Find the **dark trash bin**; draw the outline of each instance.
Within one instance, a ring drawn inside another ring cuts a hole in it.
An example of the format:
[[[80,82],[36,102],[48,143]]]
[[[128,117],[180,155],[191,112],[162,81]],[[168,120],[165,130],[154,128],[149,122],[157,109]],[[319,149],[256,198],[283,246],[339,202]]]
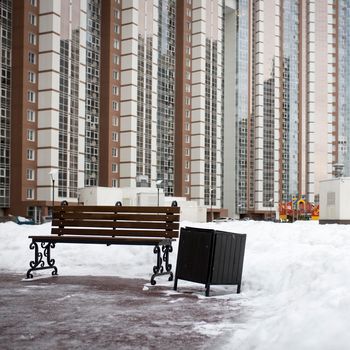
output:
[[[246,234],[240,234],[209,229],[187,227],[181,229],[174,285],[174,290],[177,290],[178,279],[181,279],[204,284],[206,289],[205,295],[209,297],[210,285],[237,285],[237,293],[240,293],[245,246],[246,238]]]

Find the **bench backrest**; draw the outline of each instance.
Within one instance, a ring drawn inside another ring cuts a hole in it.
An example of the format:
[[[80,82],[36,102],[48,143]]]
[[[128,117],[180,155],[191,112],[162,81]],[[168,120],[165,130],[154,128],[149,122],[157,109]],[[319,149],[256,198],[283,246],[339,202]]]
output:
[[[53,207],[52,234],[61,235],[86,235],[115,237],[120,236],[147,237],[155,237],[174,238],[178,237],[179,231],[179,218],[180,208],[176,206],[163,207],[143,206],[85,206],[77,205],[73,206],[67,205],[62,205]]]

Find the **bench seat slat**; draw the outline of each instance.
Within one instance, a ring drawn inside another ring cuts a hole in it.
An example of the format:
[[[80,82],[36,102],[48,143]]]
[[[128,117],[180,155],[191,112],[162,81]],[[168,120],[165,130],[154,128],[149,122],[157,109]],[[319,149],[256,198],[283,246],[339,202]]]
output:
[[[152,230],[150,229],[166,230],[164,229],[170,230],[178,228],[178,224],[169,222],[170,223],[162,222],[143,222],[119,221],[115,222],[113,221],[91,220],[62,220],[54,219],[52,222],[52,226],[77,227],[94,227],[117,228],[126,228],[145,229]]]
[[[163,230],[159,231],[152,230],[148,231],[144,230],[129,230],[125,229],[121,230],[94,229],[72,228],[52,228],[51,234],[56,235],[85,235],[90,236],[92,235],[108,237],[115,236],[127,236],[150,237],[158,237],[177,238],[179,233],[178,230],[173,230],[167,231]]]
[[[54,219],[84,219],[105,220],[123,220],[146,221],[169,221],[178,222],[180,218],[178,214],[171,214],[163,213],[158,215],[156,214],[152,214],[134,213],[136,214],[128,213],[95,213],[87,212],[89,213],[83,212],[54,212]]]
[[[180,213],[180,207],[177,207],[147,206],[138,207],[134,206],[75,206],[55,206],[53,209],[54,212],[64,211],[65,212],[108,212],[113,213],[115,212],[126,213],[130,212],[131,213]]]
[[[28,236],[32,239],[37,242],[70,243],[98,244],[105,244],[110,245],[114,244],[121,245],[123,244],[128,245],[152,245],[152,246],[166,242],[170,241],[163,238],[152,238],[130,237],[99,237],[93,236],[89,237],[75,236]]]

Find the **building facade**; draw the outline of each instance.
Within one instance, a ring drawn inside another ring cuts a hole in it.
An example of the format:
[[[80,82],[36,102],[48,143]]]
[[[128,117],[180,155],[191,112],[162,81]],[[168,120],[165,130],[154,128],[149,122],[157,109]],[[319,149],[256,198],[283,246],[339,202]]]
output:
[[[11,66],[12,40],[13,36],[12,29],[12,0],[1,2],[0,7],[1,25],[0,30],[1,34],[0,41],[1,60],[0,62],[1,74],[0,89],[1,93],[0,118],[0,208],[8,207],[10,204],[10,162],[11,128],[11,79],[12,73]]]
[[[350,27],[348,22],[350,14],[350,7],[348,1],[339,1],[336,9],[337,17],[337,31],[336,31],[338,46],[337,44],[338,51],[337,58],[338,86],[338,133],[338,157],[337,162],[344,165],[344,176],[350,176],[350,102],[349,104],[350,98]]]
[[[349,27],[347,20],[350,8],[349,3],[327,0],[318,1],[286,0],[275,1],[265,0],[247,1],[237,0],[226,3],[225,32],[225,124],[224,206],[228,207],[230,215],[261,217],[271,216],[278,208],[279,203],[302,197],[312,202],[318,202],[319,182],[333,176],[335,163],[344,165],[344,175],[348,174],[349,164],[349,97],[348,93]],[[232,134],[236,136],[234,140],[230,139]]]
[[[344,175],[350,174],[350,122],[349,91],[350,30],[347,21],[350,9],[347,1],[321,0],[253,0],[142,0],[29,0],[19,1],[3,0],[1,4],[1,67],[0,174],[0,206],[2,214],[29,215],[37,219],[50,213],[50,208],[61,201],[79,202],[79,188],[90,186],[119,187],[161,187],[167,196],[183,196],[213,210],[228,208],[230,216],[271,216],[281,202],[302,196],[312,202],[318,200],[318,183],[332,176],[334,164],[344,164]]]
[[[82,1],[26,0],[22,2],[5,1],[1,3],[3,33],[2,40],[2,80],[1,91],[5,94],[1,133],[6,136],[0,150],[4,155],[1,167],[1,208],[4,214],[32,216],[39,222],[41,216],[50,215],[51,206],[64,200],[79,204],[79,188],[90,186],[119,187],[161,187],[166,195],[188,197],[213,208],[222,208],[223,98],[224,47],[223,42],[224,15],[223,3],[206,0],[144,0],[86,0]]]

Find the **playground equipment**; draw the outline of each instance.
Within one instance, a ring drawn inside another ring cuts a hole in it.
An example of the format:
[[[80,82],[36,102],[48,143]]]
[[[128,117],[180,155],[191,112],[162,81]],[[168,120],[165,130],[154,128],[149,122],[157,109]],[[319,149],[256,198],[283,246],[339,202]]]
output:
[[[315,205],[315,204],[307,201],[302,198],[299,199],[293,198],[293,200],[289,202],[283,202],[279,203],[279,217],[282,222],[293,222],[296,220],[319,220],[319,204]]]

